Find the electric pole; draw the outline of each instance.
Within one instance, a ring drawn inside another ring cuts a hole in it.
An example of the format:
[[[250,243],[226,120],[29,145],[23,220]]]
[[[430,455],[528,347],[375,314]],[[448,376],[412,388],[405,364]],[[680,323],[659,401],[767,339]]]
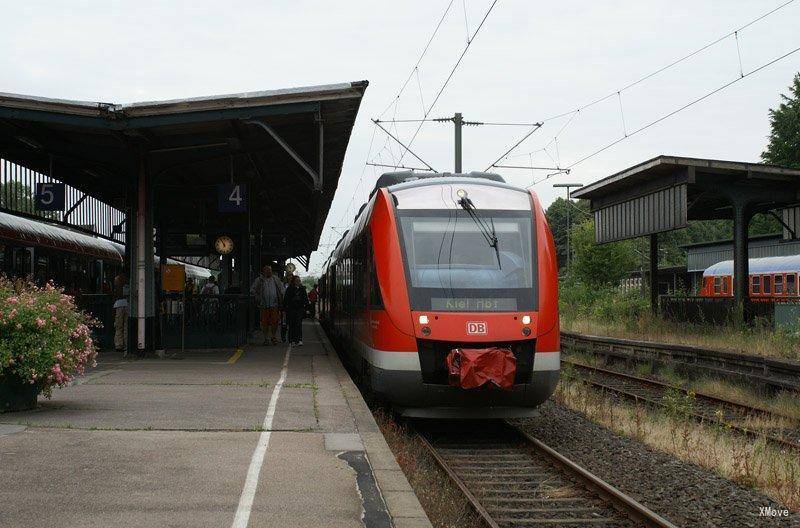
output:
[[[462,126],[464,122],[461,113],[458,112],[454,114],[453,120],[455,135],[455,139],[454,143],[455,147],[455,160],[454,164],[455,168],[454,172],[458,174],[462,173]]]
[[[583,184],[575,183],[564,183],[562,184],[554,184],[553,188],[566,188],[567,192],[567,221],[566,244],[566,267],[569,268],[571,259],[570,251],[571,225],[571,219],[570,210],[572,206],[571,201],[571,188],[578,188],[583,186]]]

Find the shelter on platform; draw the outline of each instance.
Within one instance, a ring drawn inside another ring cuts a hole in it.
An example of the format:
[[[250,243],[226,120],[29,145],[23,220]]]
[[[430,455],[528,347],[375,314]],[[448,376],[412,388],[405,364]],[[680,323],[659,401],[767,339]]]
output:
[[[53,177],[126,212],[125,225],[114,226],[125,234],[132,290],[131,316],[136,319],[136,345],[140,350],[150,346],[148,326],[154,317],[154,274],[152,266],[155,246],[160,256],[214,256],[224,262],[221,279],[229,284],[246,285],[262,258],[278,261],[294,256],[306,265],[319,240],[337,185],[350,136],[367,81],[133,104],[73,101],[0,93],[0,158]],[[222,252],[214,242],[225,239]]]
[[[753,214],[768,213],[776,215],[783,226],[783,236],[787,239],[797,239],[800,234],[800,170],[764,164],[678,157],[662,155],[607,177],[573,192],[571,196],[589,200],[595,223],[595,236],[597,244],[644,236],[650,236],[650,277],[657,277],[658,233],[687,227],[690,220],[731,219],[734,224],[734,290],[737,309],[743,314],[748,295],[748,227]],[[651,286],[651,303],[656,310],[658,289]]]

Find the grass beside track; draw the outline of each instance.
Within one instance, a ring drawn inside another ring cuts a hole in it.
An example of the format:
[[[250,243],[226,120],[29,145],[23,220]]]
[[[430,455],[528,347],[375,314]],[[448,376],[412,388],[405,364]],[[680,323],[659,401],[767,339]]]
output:
[[[579,318],[562,317],[562,330],[586,334],[646,341],[674,343],[734,351],[740,353],[800,361],[800,335],[786,331],[778,331],[768,326],[740,327],[730,325],[718,326],[671,322],[649,316],[644,316],[634,320],[602,321]]]
[[[737,483],[760,491],[795,511],[800,511],[800,462],[795,452],[785,452],[766,444],[763,439],[753,441],[732,433],[724,427],[705,425],[680,414],[680,410],[671,413],[631,403],[617,401],[602,392],[585,385],[575,372],[566,368],[554,398],[558,403],[576,411],[617,433],[625,435],[656,449],[715,472]]]
[[[392,413],[383,408],[373,407],[373,414],[379,427],[430,520],[435,528],[484,528],[485,524],[475,513],[460,491],[432,457],[415,432],[410,428],[396,421]]]

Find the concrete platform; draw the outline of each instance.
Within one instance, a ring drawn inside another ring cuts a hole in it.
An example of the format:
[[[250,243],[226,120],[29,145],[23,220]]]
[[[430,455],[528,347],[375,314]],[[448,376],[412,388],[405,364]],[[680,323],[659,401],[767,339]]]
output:
[[[306,322],[303,348],[248,346],[241,355],[232,350],[199,351],[183,355],[183,359],[125,361],[113,354],[101,358],[99,367],[70,387],[55,391],[52,400],[41,399],[37,411],[0,414],[0,526],[50,527],[165,526],[386,527],[431,526],[366,406],[318,325]]]

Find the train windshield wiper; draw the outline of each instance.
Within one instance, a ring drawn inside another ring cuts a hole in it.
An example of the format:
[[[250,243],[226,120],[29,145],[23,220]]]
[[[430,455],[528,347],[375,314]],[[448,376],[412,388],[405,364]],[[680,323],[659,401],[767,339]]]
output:
[[[477,215],[475,207],[473,203],[468,197],[465,196],[459,199],[458,204],[463,208],[478,227],[485,240],[486,240],[490,247],[494,248],[498,264],[498,268],[501,268],[501,265],[499,253],[499,241],[495,229],[492,216],[489,219],[488,225],[482,218]]]

